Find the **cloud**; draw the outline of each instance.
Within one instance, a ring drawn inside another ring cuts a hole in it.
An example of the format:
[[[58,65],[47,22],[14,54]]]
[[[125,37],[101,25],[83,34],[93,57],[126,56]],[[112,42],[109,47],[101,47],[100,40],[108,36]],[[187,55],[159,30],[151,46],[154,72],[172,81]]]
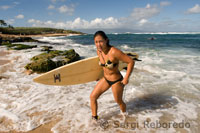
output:
[[[141,19],[143,20],[140,20],[138,24],[140,25],[138,26],[143,26],[144,24],[148,22],[149,21],[145,19]]]
[[[200,8],[199,4],[196,4],[195,6],[191,8],[186,11],[186,14],[199,14],[200,12]]]
[[[11,9],[11,6],[5,5],[1,6],[0,5],[0,9],[5,10],[9,9],[10,7]]]
[[[56,3],[57,0],[51,0],[52,3]]]
[[[24,15],[20,14],[14,17],[17,19],[23,19],[24,17]]]
[[[28,23],[31,23],[33,27],[34,26],[51,27],[57,28],[72,29],[90,29],[101,28],[105,28],[109,29],[121,27],[119,26],[121,25],[118,19],[111,17],[105,18],[107,19],[97,18],[96,19],[89,21],[85,20],[78,17],[79,18],[74,19],[73,21],[59,22],[55,22],[49,21],[43,22],[39,20],[32,19],[28,20]]]
[[[17,2],[13,2],[14,5],[19,5],[21,3]]]
[[[10,19],[5,21],[7,22],[5,23],[10,24],[12,24],[16,21],[14,19]]]
[[[53,5],[49,5],[48,8],[49,10],[54,9],[55,9],[55,6]]]
[[[153,6],[149,4],[147,4],[145,8],[134,8],[132,14],[131,12],[131,17],[135,20],[148,19],[159,14],[160,12],[160,8],[156,6],[158,5],[153,5]]]
[[[63,2],[67,0],[65,0],[51,0],[52,3],[55,3],[60,1]]]
[[[167,1],[164,1],[160,2],[160,4],[161,7],[168,6],[171,4],[171,3]]]
[[[154,5],[147,4],[144,8],[135,8],[129,17],[119,18],[109,17],[104,19],[102,18],[94,18],[94,19],[89,21],[87,20],[82,19],[79,17],[73,20],[64,22],[44,21],[43,21],[32,19],[27,22],[32,24],[32,26],[38,26],[59,28],[70,29],[95,29],[99,28],[104,29],[116,29],[114,28],[120,29],[118,28],[135,29],[140,28],[147,27],[149,28],[151,24],[148,19],[153,17],[157,15],[161,12],[161,7]],[[59,8],[60,13],[66,13],[71,14],[74,12],[74,8],[72,9],[71,10],[69,6],[64,5]],[[162,3],[163,7],[165,5],[166,7],[167,3]]]
[[[69,6],[71,7],[64,5],[58,8],[58,9],[60,13],[65,13],[69,15],[72,15],[74,12],[74,6],[73,5]]]

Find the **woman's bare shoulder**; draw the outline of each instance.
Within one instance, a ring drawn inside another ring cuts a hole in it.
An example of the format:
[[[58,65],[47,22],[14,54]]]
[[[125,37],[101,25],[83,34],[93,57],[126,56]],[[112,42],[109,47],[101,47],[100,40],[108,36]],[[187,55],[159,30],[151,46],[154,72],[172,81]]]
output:
[[[117,54],[122,54],[123,52],[117,48],[116,47],[112,47],[111,50],[112,54],[116,55]]]

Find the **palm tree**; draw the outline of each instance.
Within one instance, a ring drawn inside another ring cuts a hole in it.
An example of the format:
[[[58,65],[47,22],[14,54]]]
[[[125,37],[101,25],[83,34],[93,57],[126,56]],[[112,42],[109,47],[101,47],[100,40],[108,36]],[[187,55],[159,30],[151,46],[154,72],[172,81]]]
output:
[[[13,29],[15,28],[13,26],[9,24],[8,27],[8,28]]]
[[[0,25],[3,26],[7,26],[7,24],[4,20],[0,20]]]

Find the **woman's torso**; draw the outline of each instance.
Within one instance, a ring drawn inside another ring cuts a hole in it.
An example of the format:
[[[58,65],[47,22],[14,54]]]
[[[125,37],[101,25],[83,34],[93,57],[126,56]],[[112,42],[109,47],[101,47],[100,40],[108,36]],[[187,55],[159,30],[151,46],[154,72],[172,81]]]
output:
[[[103,69],[104,73],[104,77],[109,80],[112,81],[119,79],[121,76],[121,74],[118,69],[119,61],[118,59],[117,59],[113,56],[115,51],[114,52],[114,48],[112,46],[107,54],[106,54],[98,52],[99,59],[101,64],[106,64],[106,63],[108,60],[113,63],[114,67],[113,65],[113,68],[108,68],[104,66]],[[114,65],[115,64],[117,65]]]

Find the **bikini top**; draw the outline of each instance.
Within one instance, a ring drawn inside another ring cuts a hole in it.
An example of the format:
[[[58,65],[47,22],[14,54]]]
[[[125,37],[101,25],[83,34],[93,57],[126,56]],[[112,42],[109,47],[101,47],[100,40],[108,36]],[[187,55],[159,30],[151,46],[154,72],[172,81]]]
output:
[[[107,68],[111,69],[118,65],[118,63],[114,63],[109,60],[106,60],[108,61],[104,64],[102,64],[99,60],[99,65]]]
[[[113,69],[114,67],[118,65],[118,63],[114,63],[109,60],[107,60],[105,64],[102,64],[99,60],[99,65],[105,67],[109,69]],[[105,61],[103,57],[101,53],[101,55],[105,63]]]

